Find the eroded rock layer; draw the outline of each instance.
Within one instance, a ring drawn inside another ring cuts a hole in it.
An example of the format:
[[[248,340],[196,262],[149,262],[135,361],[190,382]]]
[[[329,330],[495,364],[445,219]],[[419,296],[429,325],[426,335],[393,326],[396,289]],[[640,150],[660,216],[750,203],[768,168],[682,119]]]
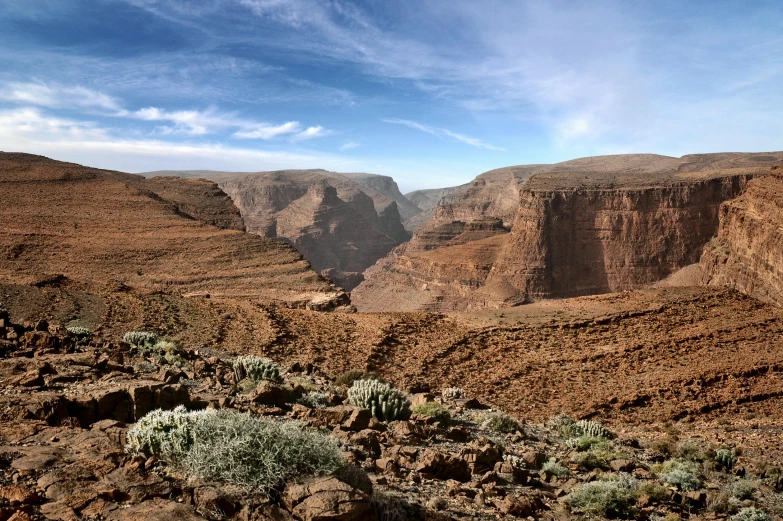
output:
[[[165,179],[146,179],[140,176],[89,168],[32,155],[1,153],[0,158],[0,269],[0,277],[8,281],[33,282],[51,275],[62,275],[76,280],[111,281],[139,289],[240,296],[253,296],[305,303],[335,290],[310,269],[309,264],[289,245],[243,232],[237,209],[214,183],[201,180]]]
[[[774,167],[769,175],[756,178],[749,183],[746,191],[739,197],[723,204],[720,209],[720,224],[717,237],[705,247],[700,263],[703,273],[703,282],[712,285],[727,285],[766,302],[783,304],[783,167]]]
[[[761,154],[706,154],[675,158],[651,155],[612,156],[581,159],[553,165],[535,165],[502,169],[479,176],[459,200],[438,207],[430,221],[418,228],[411,242],[395,250],[365,273],[366,280],[353,293],[353,302],[363,311],[398,310],[459,310],[512,306],[538,299],[595,294],[643,287],[663,279],[685,266],[698,262],[702,249],[717,230],[720,204],[739,195],[752,177],[766,173],[770,165],[783,160],[783,153]],[[488,217],[501,221],[491,225],[485,221]]]

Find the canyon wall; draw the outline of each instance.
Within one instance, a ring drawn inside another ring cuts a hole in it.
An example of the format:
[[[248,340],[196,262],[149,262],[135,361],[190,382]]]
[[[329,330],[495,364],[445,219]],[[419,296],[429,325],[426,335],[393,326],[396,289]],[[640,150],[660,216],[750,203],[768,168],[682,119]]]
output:
[[[308,262],[288,244],[243,232],[237,209],[226,195],[212,182],[171,178],[150,180],[141,176],[95,169],[26,154],[0,153],[0,277],[8,282],[27,284],[62,275],[75,280],[110,284],[147,291],[251,297],[284,301],[298,305],[336,295],[336,290],[311,270]]]
[[[430,221],[417,229],[411,242],[397,249],[365,272],[366,279],[352,294],[353,303],[362,311],[400,310],[464,310],[513,306],[539,299],[595,294],[644,287],[667,277],[684,266],[698,262],[702,249],[718,229],[720,204],[739,195],[753,176],[765,174],[773,163],[783,160],[783,153],[765,154],[705,154],[675,158],[651,155],[633,155],[586,158],[553,165],[534,165],[504,169],[479,176],[461,200],[439,206]],[[513,173],[514,182],[503,184],[499,172]],[[482,223],[488,216],[500,220],[494,224]]]
[[[720,223],[717,236],[705,246],[700,262],[704,284],[729,286],[760,300],[779,305],[783,305],[783,165],[772,168],[771,174],[751,180],[745,192],[739,197],[724,203],[720,209]]]

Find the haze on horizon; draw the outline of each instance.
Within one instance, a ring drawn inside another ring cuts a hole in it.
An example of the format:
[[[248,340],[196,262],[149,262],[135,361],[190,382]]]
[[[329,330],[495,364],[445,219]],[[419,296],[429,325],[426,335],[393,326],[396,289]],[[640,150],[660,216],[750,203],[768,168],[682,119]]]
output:
[[[462,184],[488,169],[517,164],[550,163],[586,156],[619,153],[655,153],[674,156],[703,152],[780,150],[783,136],[783,7],[778,1],[714,2],[641,1],[430,1],[360,2],[304,0],[71,0],[0,0],[0,138],[3,150],[42,154],[56,159],[131,172],[167,169],[253,171],[289,168],[314,168],[393,175],[403,191]]]

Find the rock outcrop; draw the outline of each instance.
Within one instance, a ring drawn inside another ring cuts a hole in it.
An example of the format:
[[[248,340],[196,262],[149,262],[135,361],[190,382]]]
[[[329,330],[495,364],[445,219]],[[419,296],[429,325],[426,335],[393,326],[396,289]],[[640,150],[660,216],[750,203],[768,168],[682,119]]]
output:
[[[783,160],[783,153],[766,154],[709,154],[673,158],[651,155],[612,156],[581,159],[553,165],[536,165],[496,170],[478,177],[458,201],[439,206],[428,223],[419,227],[410,243],[398,248],[366,272],[366,279],[352,294],[354,303],[363,311],[400,310],[463,310],[512,306],[538,299],[595,294],[643,287],[655,283],[687,265],[698,262],[703,247],[717,231],[720,204],[739,195],[752,177],[766,172],[773,163]]]
[[[254,296],[304,304],[314,298],[335,292],[290,245],[243,232],[237,209],[212,181],[173,179],[146,179],[141,176],[89,168],[26,154],[1,153],[0,159],[0,238],[0,277],[11,282],[32,283],[55,274],[77,280],[117,283],[137,289],[232,296]]]
[[[713,285],[726,285],[741,291],[760,300],[781,305],[783,301],[783,166],[773,167],[770,174],[752,180],[743,194],[737,198],[726,202],[720,207],[720,223],[717,236],[705,246],[700,262],[703,275],[703,283]]]
[[[232,199],[241,213],[248,231],[269,238],[277,238],[290,243],[312,264],[313,268],[334,283],[349,291],[363,280],[363,272],[395,247],[411,238],[401,223],[405,216],[413,215],[419,210],[400,193],[395,182],[390,177],[367,174],[339,174],[322,170],[291,170],[285,171],[250,173],[211,172],[201,171],[182,173],[191,176],[197,175],[215,181]]]

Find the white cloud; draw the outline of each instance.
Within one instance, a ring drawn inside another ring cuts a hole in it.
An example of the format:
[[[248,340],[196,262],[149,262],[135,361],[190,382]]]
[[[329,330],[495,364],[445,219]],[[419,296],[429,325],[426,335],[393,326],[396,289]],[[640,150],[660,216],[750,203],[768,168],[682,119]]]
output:
[[[315,126],[313,127],[309,127],[305,130],[297,134],[290,139],[295,142],[303,141],[327,135],[329,132],[320,126]]]
[[[382,119],[384,122],[406,126],[432,135],[441,138],[450,138],[477,148],[481,148],[494,151],[505,151],[504,148],[499,147],[485,143],[479,139],[467,136],[442,128],[422,124],[411,120],[391,118],[392,119]]]
[[[356,148],[360,146],[359,144],[353,141],[348,141],[339,147],[340,152],[341,151],[345,151]]]
[[[0,99],[7,101],[51,108],[72,108],[101,109],[111,111],[120,110],[118,102],[112,97],[90,89],[78,86],[74,87],[53,86],[37,83],[9,82],[0,89]]]
[[[236,132],[233,136],[241,138],[269,140],[279,136],[300,132],[301,126],[298,121],[292,121],[276,126],[259,126],[252,130],[245,130]]]

